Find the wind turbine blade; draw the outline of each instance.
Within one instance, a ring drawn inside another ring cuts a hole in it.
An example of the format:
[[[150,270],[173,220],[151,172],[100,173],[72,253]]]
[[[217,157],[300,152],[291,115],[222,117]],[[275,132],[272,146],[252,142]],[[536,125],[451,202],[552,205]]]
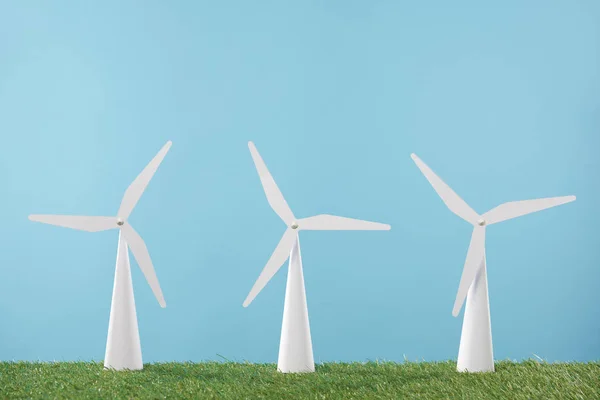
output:
[[[472,235],[471,240],[461,278],[453,310],[452,315],[456,317],[460,311],[468,293],[470,287],[478,271],[478,269],[485,255],[485,227],[479,226],[475,226]]]
[[[265,164],[253,142],[249,142],[248,145],[256,168],[269,204],[279,217],[289,226],[295,219],[295,218],[291,210]]]
[[[168,141],[144,169],[135,179],[130,185],[125,192],[117,215],[120,219],[126,220],[133,210],[162,161],[172,145],[172,141]]]
[[[560,197],[546,198],[530,200],[516,201],[504,203],[485,213],[482,217],[488,225],[507,220],[556,206],[568,203],[576,200],[576,196],[564,196]]]
[[[139,234],[134,230],[132,226],[127,223],[121,227],[127,243],[132,252],[132,253],[138,264],[161,307],[165,309],[166,305],[160,286],[160,285],[155,273],[152,261],[145,243]]]
[[[332,215],[322,214],[298,220],[299,229],[306,230],[390,230],[392,226],[386,224],[338,216]]]
[[[279,243],[258,278],[244,302],[242,306],[246,307],[251,303],[258,294],[281,267],[289,257],[291,249],[296,239],[297,232],[295,230],[288,228],[283,235]]]
[[[449,209],[454,213],[471,224],[475,225],[479,219],[479,215],[443,181],[417,156],[414,152],[411,157],[418,167]]]
[[[54,215],[29,215],[29,220],[42,223],[63,227],[90,232],[95,232],[117,228],[117,217],[91,216]]]

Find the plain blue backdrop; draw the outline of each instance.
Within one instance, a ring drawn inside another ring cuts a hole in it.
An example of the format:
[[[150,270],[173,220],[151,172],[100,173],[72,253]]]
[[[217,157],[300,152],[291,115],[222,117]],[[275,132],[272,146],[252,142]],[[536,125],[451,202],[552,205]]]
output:
[[[125,189],[168,139],[174,144],[130,219],[149,247],[168,307],[161,309],[134,261],[132,267],[144,361],[223,360],[276,362],[287,271],[284,267],[246,310],[242,303],[286,228],[267,204],[246,143],[253,140],[297,217],[328,213],[392,224],[390,232],[303,232],[301,240],[315,361],[456,359],[462,319],[450,316],[472,228],[446,208],[409,157],[414,151],[480,214],[505,201],[575,194],[576,202],[489,227],[487,253],[493,338],[496,359],[592,360],[600,358],[600,242],[599,238],[600,106],[600,4],[597,0],[472,2],[418,1],[172,1],[0,1],[0,9],[0,360],[100,360],[104,358],[118,232],[87,233],[29,222],[28,213],[115,215]]]

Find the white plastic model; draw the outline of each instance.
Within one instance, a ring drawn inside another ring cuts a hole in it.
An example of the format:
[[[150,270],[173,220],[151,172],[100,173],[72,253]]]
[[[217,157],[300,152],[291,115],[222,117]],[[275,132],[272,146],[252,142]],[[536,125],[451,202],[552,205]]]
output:
[[[284,373],[312,372],[315,370],[304,282],[301,255],[298,234],[299,230],[390,230],[390,225],[324,214],[301,219],[296,219],[289,207],[253,143],[249,141],[249,148],[269,204],[275,212],[283,221],[288,226],[280,241],[244,302],[242,306],[247,307],[286,261],[290,257],[287,280],[281,336],[277,370]]]
[[[421,160],[413,153],[411,157],[449,209],[464,220],[471,223],[474,227],[452,314],[455,318],[466,301],[462,330],[457,363],[457,370],[461,372],[494,372],[494,365],[488,292],[485,251],[485,238],[486,226],[545,209],[574,201],[577,197],[569,196],[509,202],[502,204],[480,216],[446,184]]]
[[[142,356],[131,275],[128,251],[129,247],[161,307],[167,307],[149,254],[145,242],[127,221],[128,218],[163,159],[172,145],[169,140],[153,159],[131,184],[125,192],[118,212],[116,217],[91,216],[49,215],[30,215],[28,219],[38,222],[90,232],[96,232],[119,228],[119,236],[116,266],[107,342],[104,364],[105,368],[119,370],[139,370],[143,368]]]

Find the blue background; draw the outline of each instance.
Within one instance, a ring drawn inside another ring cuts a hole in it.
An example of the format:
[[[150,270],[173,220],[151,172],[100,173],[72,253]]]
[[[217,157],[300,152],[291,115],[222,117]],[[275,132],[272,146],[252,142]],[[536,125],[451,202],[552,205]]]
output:
[[[168,306],[161,310],[135,262],[132,266],[144,362],[221,359],[276,362],[287,271],[282,269],[247,310],[241,305],[285,229],[266,201],[246,143],[253,140],[297,217],[326,213],[390,223],[391,232],[303,232],[301,238],[315,361],[456,359],[462,319],[450,316],[472,227],[448,211],[408,155],[414,151],[480,214],[505,201],[575,194],[577,202],[489,227],[487,249],[493,339],[496,359],[592,360],[600,358],[600,244],[598,237],[600,191],[597,178],[600,167],[600,1],[505,1],[495,5],[473,2],[391,1],[178,1],[26,2],[0,1],[0,183],[0,360],[100,360],[104,357],[118,232],[87,233],[33,223],[26,218],[31,213],[115,215],[126,187],[168,139],[174,145],[129,220],[147,242]]]

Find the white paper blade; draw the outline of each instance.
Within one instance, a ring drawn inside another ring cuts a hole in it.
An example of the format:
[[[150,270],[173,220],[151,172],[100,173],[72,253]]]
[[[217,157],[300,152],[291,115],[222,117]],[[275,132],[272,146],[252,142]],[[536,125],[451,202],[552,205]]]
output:
[[[278,187],[253,143],[249,141],[248,145],[256,168],[269,204],[279,217],[289,226],[295,219],[293,214],[282,194]]]
[[[139,234],[129,224],[125,224],[121,229],[128,245],[138,265],[142,271],[151,289],[162,308],[166,308],[166,304],[158,280],[156,276],[152,261],[145,243]]]
[[[418,167],[449,209],[458,216],[474,225],[476,224],[479,218],[478,214],[462,199],[444,182],[417,156],[414,152],[411,157]]]
[[[173,142],[168,141],[144,169],[135,179],[130,185],[125,192],[117,215],[120,219],[126,220],[133,210],[153,176],[169,150]]]
[[[29,220],[42,223],[63,227],[90,232],[97,232],[117,228],[117,217],[91,216],[54,215],[29,215]]]
[[[391,230],[391,225],[380,223],[332,215],[322,214],[302,219],[298,221],[299,229],[304,230]]]
[[[516,201],[504,203],[485,213],[482,217],[488,225],[500,222],[539,211],[556,206],[568,203],[576,200],[576,196],[565,196],[561,197],[546,198],[530,200]]]
[[[293,243],[296,239],[297,231],[292,229],[288,228],[283,235],[279,243],[258,278],[244,302],[242,306],[246,307],[251,303],[258,294],[281,267],[289,257]]]
[[[452,315],[456,317],[459,313],[461,309],[471,285],[475,277],[485,255],[485,227],[479,226],[475,226],[472,235],[466,259],[453,309]]]

